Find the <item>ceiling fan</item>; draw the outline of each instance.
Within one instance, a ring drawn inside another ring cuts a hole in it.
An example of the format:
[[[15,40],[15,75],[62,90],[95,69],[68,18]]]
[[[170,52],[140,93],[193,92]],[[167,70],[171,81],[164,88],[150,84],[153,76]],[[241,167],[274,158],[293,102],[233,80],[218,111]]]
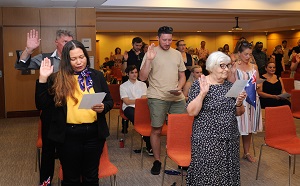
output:
[[[236,26],[231,29],[234,31],[242,31],[243,30],[242,27],[239,27],[238,22],[239,17],[235,17],[236,21]]]

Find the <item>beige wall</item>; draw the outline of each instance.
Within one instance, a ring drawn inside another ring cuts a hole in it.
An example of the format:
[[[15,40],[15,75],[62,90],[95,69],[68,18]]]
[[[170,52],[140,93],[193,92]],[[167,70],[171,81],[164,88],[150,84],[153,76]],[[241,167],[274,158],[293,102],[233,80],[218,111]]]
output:
[[[232,33],[174,33],[173,38],[174,42],[180,39],[183,39],[187,45],[187,47],[199,48],[202,40],[206,41],[206,47],[210,52],[215,51],[220,47],[223,47],[226,43],[230,45],[230,50],[233,51],[235,46],[236,41],[242,36],[246,37],[247,40],[255,42],[260,41],[267,44],[267,37],[265,33],[244,33],[240,34]],[[131,42],[133,38],[138,36],[142,38],[144,42],[149,44],[151,40],[156,40],[156,33],[97,33],[96,37],[99,42],[99,53],[100,63],[102,64],[105,57],[109,57],[111,52],[114,52],[115,47],[121,47],[122,53],[126,50],[130,50],[132,47]]]
[[[54,42],[55,40],[55,33],[57,29],[66,29],[72,31],[75,35],[77,40],[81,41],[82,38],[91,38],[92,44],[92,51],[90,51],[88,55],[95,56],[96,31],[95,27],[96,25],[96,14],[94,8],[78,8],[80,9],[72,8],[2,8],[3,21],[1,25],[3,28],[3,53],[4,69],[5,107],[6,113],[10,112],[21,111],[36,110],[34,98],[35,90],[35,82],[38,77],[38,71],[35,71],[35,74],[27,75],[21,75],[20,71],[14,69],[14,64],[16,60],[16,50],[24,50],[26,43],[26,33],[31,29],[39,30],[41,41],[40,47],[35,51],[33,55],[43,52],[53,52],[56,47]],[[14,56],[8,56],[11,51]]]

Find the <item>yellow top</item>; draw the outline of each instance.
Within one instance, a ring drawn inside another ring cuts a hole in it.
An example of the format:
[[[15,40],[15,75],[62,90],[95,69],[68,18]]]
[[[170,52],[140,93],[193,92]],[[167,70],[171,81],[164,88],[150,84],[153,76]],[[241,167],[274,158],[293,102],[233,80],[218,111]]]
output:
[[[84,92],[80,89],[79,83],[75,83],[77,84],[76,89],[74,96],[78,99],[78,104],[77,102],[76,106],[74,100],[69,97],[67,99],[67,123],[77,124],[88,123],[92,123],[97,120],[97,113],[94,111],[90,109],[78,109],[78,108],[83,96],[83,94],[91,94],[95,93],[94,89],[92,88],[89,89],[89,93],[86,89]],[[76,82],[78,82],[78,75],[74,75],[74,77],[76,80]]]

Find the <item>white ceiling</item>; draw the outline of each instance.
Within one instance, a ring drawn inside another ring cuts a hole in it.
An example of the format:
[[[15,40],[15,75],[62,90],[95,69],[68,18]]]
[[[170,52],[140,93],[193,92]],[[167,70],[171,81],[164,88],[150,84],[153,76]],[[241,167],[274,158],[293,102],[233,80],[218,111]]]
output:
[[[239,26],[243,28],[243,32],[262,32],[266,31],[270,32],[288,30],[293,29],[300,30],[300,0],[0,0],[0,7],[95,7],[97,14],[97,24],[96,28],[98,32],[127,32],[131,31],[138,32],[155,32],[157,28],[163,25],[173,26],[175,32],[194,32],[198,31],[207,32],[226,32],[232,29],[236,24],[235,17],[239,17]]]

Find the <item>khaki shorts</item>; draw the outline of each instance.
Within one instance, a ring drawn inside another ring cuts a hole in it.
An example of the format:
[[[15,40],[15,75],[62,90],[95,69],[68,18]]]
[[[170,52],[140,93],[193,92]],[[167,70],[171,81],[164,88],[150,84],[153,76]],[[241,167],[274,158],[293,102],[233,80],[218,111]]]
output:
[[[185,104],[186,104],[185,100],[177,101],[166,101],[158,99],[152,98],[148,98],[148,104],[150,112],[151,123],[152,127],[161,127],[164,123],[166,119],[167,114],[178,113],[176,114],[186,113],[186,111]]]

